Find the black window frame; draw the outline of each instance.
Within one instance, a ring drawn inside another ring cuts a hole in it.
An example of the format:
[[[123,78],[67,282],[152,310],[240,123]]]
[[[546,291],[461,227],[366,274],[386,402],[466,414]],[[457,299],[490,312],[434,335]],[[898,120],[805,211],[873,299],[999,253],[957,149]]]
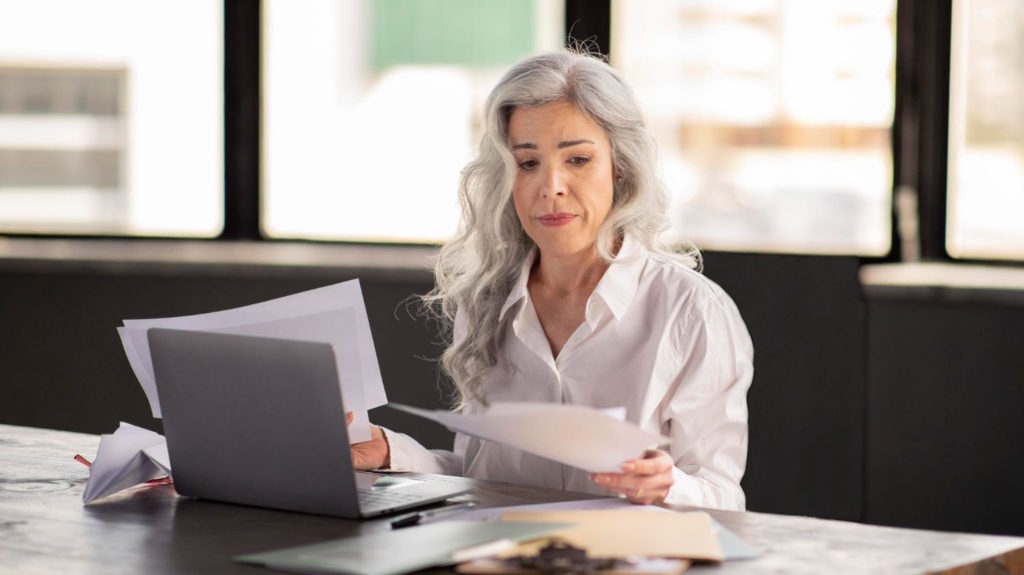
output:
[[[224,13],[224,217],[222,233],[216,238],[222,240],[264,240],[260,225],[261,203],[261,122],[262,108],[261,87],[262,47],[262,0],[224,0]]]
[[[892,130],[893,169],[892,220],[892,242],[890,252],[884,261],[900,261],[904,259],[896,219],[896,190],[904,186],[916,192],[920,261],[939,262],[981,262],[1007,264],[1016,262],[954,259],[946,250],[946,226],[950,68],[952,12],[952,0],[897,0],[895,111]]]

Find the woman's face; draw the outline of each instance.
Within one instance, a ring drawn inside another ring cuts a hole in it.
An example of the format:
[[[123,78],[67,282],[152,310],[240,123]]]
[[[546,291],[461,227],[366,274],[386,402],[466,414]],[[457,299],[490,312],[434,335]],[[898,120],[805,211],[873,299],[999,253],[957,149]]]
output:
[[[572,256],[594,248],[597,233],[611,210],[613,195],[613,173],[611,147],[608,136],[601,127],[571,104],[563,101],[540,106],[514,109],[509,120],[509,144],[518,166],[512,192],[514,206],[525,232],[538,246],[542,255],[553,257]]]

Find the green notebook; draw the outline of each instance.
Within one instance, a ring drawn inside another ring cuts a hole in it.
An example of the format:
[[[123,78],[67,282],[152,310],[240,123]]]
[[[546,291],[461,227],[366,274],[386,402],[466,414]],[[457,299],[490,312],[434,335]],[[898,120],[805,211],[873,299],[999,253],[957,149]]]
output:
[[[234,557],[235,562],[262,565],[272,569],[308,573],[340,573],[360,575],[394,575],[436,566],[453,564],[452,556],[454,552],[504,539],[520,542],[538,538],[570,525],[557,523],[457,521],[453,520],[335,540],[322,543]]]

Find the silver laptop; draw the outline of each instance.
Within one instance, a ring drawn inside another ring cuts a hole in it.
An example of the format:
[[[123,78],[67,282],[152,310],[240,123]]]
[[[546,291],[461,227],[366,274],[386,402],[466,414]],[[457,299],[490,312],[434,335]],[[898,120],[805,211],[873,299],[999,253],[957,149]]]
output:
[[[236,335],[153,328],[147,331],[175,487],[179,494],[220,501],[349,518],[370,517],[440,501],[470,490],[463,484],[436,479],[412,478],[357,472],[353,468],[335,355],[330,344]]]

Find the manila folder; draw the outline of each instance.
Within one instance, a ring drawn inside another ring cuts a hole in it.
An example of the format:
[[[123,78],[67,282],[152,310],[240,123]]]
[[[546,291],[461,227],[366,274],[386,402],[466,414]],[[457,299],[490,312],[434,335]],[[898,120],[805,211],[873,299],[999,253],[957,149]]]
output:
[[[573,510],[566,511],[508,512],[502,515],[502,521],[555,523],[571,523],[576,525],[559,531],[551,536],[585,549],[590,557],[611,558],[627,558],[637,556],[674,558],[722,562],[724,556],[709,515],[704,512],[664,512],[637,510]],[[546,538],[519,546],[512,554],[533,555],[551,540]]]

